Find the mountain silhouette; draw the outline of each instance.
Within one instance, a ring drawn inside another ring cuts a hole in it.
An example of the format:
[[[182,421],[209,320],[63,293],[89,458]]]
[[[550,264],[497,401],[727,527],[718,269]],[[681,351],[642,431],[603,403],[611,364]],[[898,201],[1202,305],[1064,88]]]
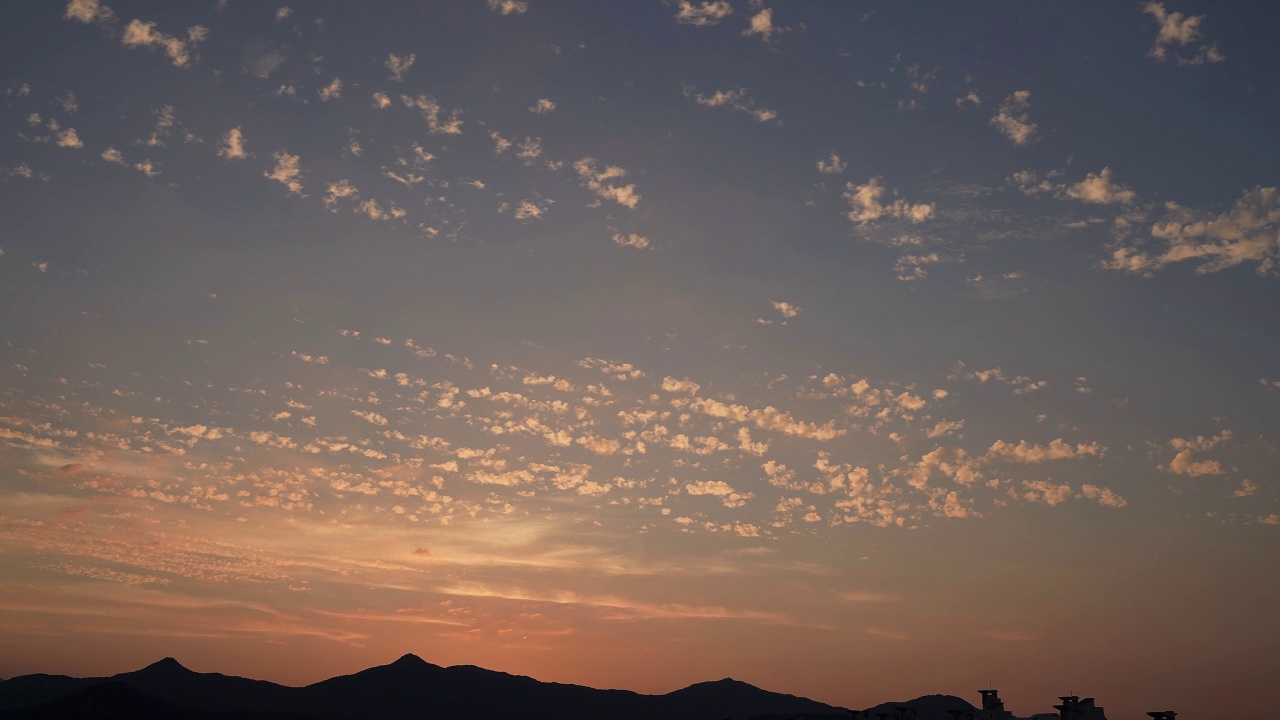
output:
[[[36,718],[136,718],[140,720],[211,720],[217,718],[263,718],[325,720],[391,720],[397,718],[465,717],[477,720],[551,720],[745,720],[765,716],[846,719],[849,711],[797,696],[769,692],[733,679],[700,683],[663,695],[648,695],[622,690],[603,690],[576,685],[547,682],[473,666],[440,667],[409,653],[391,663],[297,688],[217,673],[197,673],[169,657],[141,669],[105,678],[77,678],[53,675],[27,675],[0,682],[0,720],[26,720]]]
[[[954,720],[949,711],[957,709],[974,710],[974,706],[970,703],[961,698],[949,695],[933,694],[924,696],[904,702],[888,702],[869,708],[865,711],[870,718],[875,718],[877,713],[893,713],[895,708],[908,706],[916,708],[916,720]]]

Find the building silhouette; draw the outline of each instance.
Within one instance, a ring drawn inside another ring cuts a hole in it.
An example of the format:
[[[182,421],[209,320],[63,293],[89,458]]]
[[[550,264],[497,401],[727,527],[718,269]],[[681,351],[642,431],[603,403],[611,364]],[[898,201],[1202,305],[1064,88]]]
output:
[[[962,708],[949,711],[953,720],[1013,720],[1014,716],[1010,711],[1006,710],[997,690],[993,689],[978,690],[981,697],[981,707],[977,709]],[[1103,708],[1097,705],[1094,698],[1080,698],[1074,695],[1059,696],[1060,703],[1054,706],[1060,720],[1107,720]],[[1154,720],[1176,720],[1176,712],[1170,710],[1146,712]],[[854,720],[871,720],[866,714],[854,712]],[[898,720],[912,720],[900,715]],[[893,715],[885,713],[876,713],[880,715]],[[881,720],[888,720],[882,716]]]
[[[1082,700],[1075,695],[1058,697],[1063,703],[1052,706],[1057,710],[1061,720],[1106,720],[1102,707],[1096,706],[1094,698],[1086,698]]]

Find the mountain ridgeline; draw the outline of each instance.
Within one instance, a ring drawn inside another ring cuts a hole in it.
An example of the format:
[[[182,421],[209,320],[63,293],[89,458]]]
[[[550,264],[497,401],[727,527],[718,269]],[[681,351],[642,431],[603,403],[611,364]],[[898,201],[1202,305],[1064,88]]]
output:
[[[127,718],[141,720],[206,720],[235,718],[289,720],[392,720],[398,718],[466,718],[474,720],[551,720],[736,720],[767,719],[850,720],[850,711],[797,696],[769,692],[732,679],[700,683],[663,695],[648,695],[622,690],[602,690],[576,685],[551,683],[471,666],[440,667],[411,654],[391,663],[297,688],[216,673],[196,673],[170,657],[139,670],[102,678],[80,678],[39,674],[16,677],[0,683],[0,720],[21,720],[63,718]],[[957,698],[954,707],[971,707]]]

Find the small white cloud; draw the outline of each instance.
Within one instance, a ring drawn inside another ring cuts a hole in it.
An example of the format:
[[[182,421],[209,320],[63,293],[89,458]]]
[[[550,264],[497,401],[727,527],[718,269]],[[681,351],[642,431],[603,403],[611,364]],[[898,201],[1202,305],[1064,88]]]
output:
[[[1166,61],[1170,56],[1170,49],[1188,49],[1188,46],[1195,46],[1202,37],[1200,26],[1205,16],[1187,16],[1179,12],[1168,12],[1162,2],[1145,2],[1142,8],[1144,13],[1152,16],[1159,25],[1155,42],[1148,52],[1148,56],[1157,61]],[[1218,49],[1216,43],[1199,45],[1191,55],[1176,52],[1173,56],[1179,65],[1196,65],[1223,62],[1226,58]]]
[[[613,236],[613,241],[619,246],[643,249],[650,247],[650,241],[647,237],[634,233],[626,235],[616,232]]]
[[[935,207],[930,203],[921,203],[913,204],[899,197],[886,205],[884,198],[886,191],[878,178],[870,178],[866,184],[858,185],[851,182],[847,184],[843,195],[852,207],[847,216],[851,221],[863,226],[886,217],[895,218],[905,218],[914,224],[926,221],[933,216]]]
[[[126,166],[126,162],[123,157],[122,153],[118,150],[112,147],[109,147],[101,153],[101,158],[108,162],[122,166]]]
[[[1150,235],[1161,248],[1151,251],[1144,249],[1142,242],[1127,241],[1119,244],[1102,264],[1104,268],[1135,273],[1148,274],[1172,264],[1187,261],[1199,262],[1196,273],[1207,274],[1246,263],[1255,263],[1258,275],[1276,274],[1280,253],[1280,192],[1274,187],[1261,187],[1246,191],[1231,209],[1219,214],[1191,210],[1174,203],[1167,203],[1165,219],[1150,226]]]
[[[64,18],[87,24],[92,23],[106,24],[114,21],[116,16],[110,8],[102,4],[97,0],[71,0],[65,9]]]
[[[1257,484],[1248,479],[1243,479],[1240,488],[1232,492],[1231,498],[1239,498],[1248,497],[1254,495],[1257,490]]]
[[[683,94],[687,97],[691,97],[696,103],[705,107],[724,107],[750,115],[759,122],[768,122],[777,120],[778,116],[777,112],[766,107],[758,106],[745,88],[731,88],[724,90],[719,90],[709,95],[697,92],[694,86],[686,84],[681,86]]]
[[[1085,484],[1081,486],[1082,495],[1088,499],[1093,500],[1106,507],[1115,508],[1122,508],[1128,505],[1128,501],[1123,497],[1112,491],[1111,489],[1090,484]]]
[[[996,115],[991,119],[990,124],[996,127],[1018,146],[1025,145],[1035,133],[1038,126],[1030,121],[1027,111],[1029,107],[1030,91],[1022,90],[1010,94],[1001,105]]]
[[[665,392],[696,394],[700,388],[699,384],[687,379],[681,380],[668,376],[663,379],[661,387]]]
[[[770,300],[771,303],[775,310],[785,318],[789,319],[797,317],[802,312],[802,308],[787,302]]]
[[[223,146],[216,152],[217,156],[230,160],[240,159],[244,159],[249,156],[244,147],[244,140],[242,131],[239,126],[230,130],[223,138]]]
[[[790,32],[791,27],[781,27],[774,24],[773,20],[772,9],[765,7],[762,0],[753,0],[752,4],[756,12],[750,17],[747,28],[741,32],[744,37],[759,35],[766,44],[771,44],[776,34]]]
[[[406,211],[393,205],[384,208],[375,200],[371,198],[362,201],[356,206],[355,211],[368,217],[373,220],[384,221],[403,218],[407,215]]]
[[[336,182],[327,184],[327,193],[323,200],[324,205],[332,211],[336,211],[337,200],[358,198],[360,191],[345,178]]]
[[[900,256],[895,263],[894,269],[898,274],[898,280],[906,282],[921,280],[928,276],[926,266],[940,262],[940,256],[935,252],[919,254],[908,254]]]
[[[847,168],[847,163],[843,162],[839,155],[832,151],[827,159],[819,159],[817,162],[817,169],[819,173],[828,174],[842,174]]]
[[[701,1],[696,4],[687,0],[679,0],[675,17],[678,23],[700,27],[713,26],[733,13],[732,5],[726,0]]]
[[[83,148],[83,143],[74,128],[67,128],[58,133],[56,143],[58,147],[77,149]]]
[[[542,115],[550,113],[556,109],[556,103],[549,99],[545,98],[541,98],[528,108],[531,113]]]
[[[372,93],[373,106],[378,109],[385,109],[391,105],[391,100],[385,93],[381,92]]]
[[[292,16],[294,12],[292,8],[288,6],[282,6],[275,12],[275,22],[282,22]]]
[[[264,176],[285,185],[291,193],[301,195],[302,191],[300,163],[300,157],[281,151],[273,155],[276,164],[270,172],[264,172]]]
[[[500,13],[502,15],[517,15],[526,13],[528,9],[528,3],[524,0],[487,0],[487,4],[490,10]]]
[[[546,208],[535,203],[529,200],[522,200],[516,206],[514,213],[514,217],[520,221],[527,221],[540,219],[546,213]]]
[[[634,210],[642,196],[635,191],[635,184],[619,185],[610,181],[627,176],[627,171],[618,166],[609,165],[602,170],[598,170],[594,158],[586,157],[574,163],[574,167],[581,179],[582,184],[601,198],[610,200]]]
[[[204,27],[199,25],[188,28],[186,40],[165,33],[156,29],[156,23],[134,19],[125,27],[121,43],[126,47],[161,47],[176,67],[187,67],[192,63],[191,48],[207,38],[208,32]]]
[[[998,439],[989,449],[984,458],[987,462],[996,461],[1023,463],[1038,463],[1053,460],[1079,458],[1089,456],[1100,457],[1106,450],[1096,442],[1084,443],[1073,445],[1058,438],[1045,445],[1039,445],[1021,441],[1016,446]]]
[[[392,81],[399,82],[404,81],[404,76],[416,61],[416,54],[411,53],[403,56],[398,56],[394,54],[389,54],[389,58],[385,64],[390,73],[388,79]]]
[[[326,102],[342,98],[343,81],[338,77],[334,77],[332,81],[325,87],[320,89],[317,93],[322,101]]]
[[[401,95],[401,101],[408,107],[418,109],[427,123],[430,134],[461,134],[463,121],[459,118],[460,111],[456,109],[446,114],[435,98],[428,94],[423,94],[415,98],[405,95]]]
[[[1112,175],[1109,167],[1104,167],[1099,174],[1090,173],[1081,182],[1066,186],[1065,193],[1068,197],[1090,203],[1103,204],[1129,204],[1136,198],[1136,194],[1131,190],[1112,181]]]

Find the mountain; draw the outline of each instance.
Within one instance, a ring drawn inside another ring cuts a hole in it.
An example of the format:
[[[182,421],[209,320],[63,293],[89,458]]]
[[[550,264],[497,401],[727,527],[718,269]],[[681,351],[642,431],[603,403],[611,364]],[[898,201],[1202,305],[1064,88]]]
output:
[[[411,654],[390,663],[299,688],[215,673],[194,673],[170,657],[138,670],[104,678],[76,678],[48,675],[23,676],[0,682],[0,720],[68,717],[138,718],[142,720],[210,720],[216,718],[291,718],[317,720],[345,720],[466,717],[475,720],[551,720],[655,720],[749,720],[760,716],[848,718],[847,710],[791,695],[772,693],[732,679],[697,684],[663,695],[646,695],[624,690],[602,690],[576,685],[551,683],[472,666],[440,667]]]
[[[268,682],[214,673],[197,673],[186,668],[173,658],[169,657],[136,671],[115,675],[111,679],[162,699],[178,707],[211,710],[253,710],[257,709],[288,710],[294,689]]]
[[[845,718],[849,717],[846,710],[796,696],[768,692],[744,682],[726,678],[718,681],[698,683],[662,696],[662,712],[660,717],[693,720],[700,718],[750,718],[761,715],[824,714],[839,713]]]
[[[888,702],[869,708],[865,711],[868,717],[874,719],[877,713],[893,713],[897,707],[909,706],[916,708],[916,720],[952,720],[953,716],[948,712],[953,709],[974,710],[974,705],[956,696],[933,694],[924,696],[904,702]]]
[[[0,715],[7,720],[245,720],[308,720],[305,716],[283,713],[226,710],[222,711],[185,709],[136,689],[121,681],[106,680],[39,704]]]

